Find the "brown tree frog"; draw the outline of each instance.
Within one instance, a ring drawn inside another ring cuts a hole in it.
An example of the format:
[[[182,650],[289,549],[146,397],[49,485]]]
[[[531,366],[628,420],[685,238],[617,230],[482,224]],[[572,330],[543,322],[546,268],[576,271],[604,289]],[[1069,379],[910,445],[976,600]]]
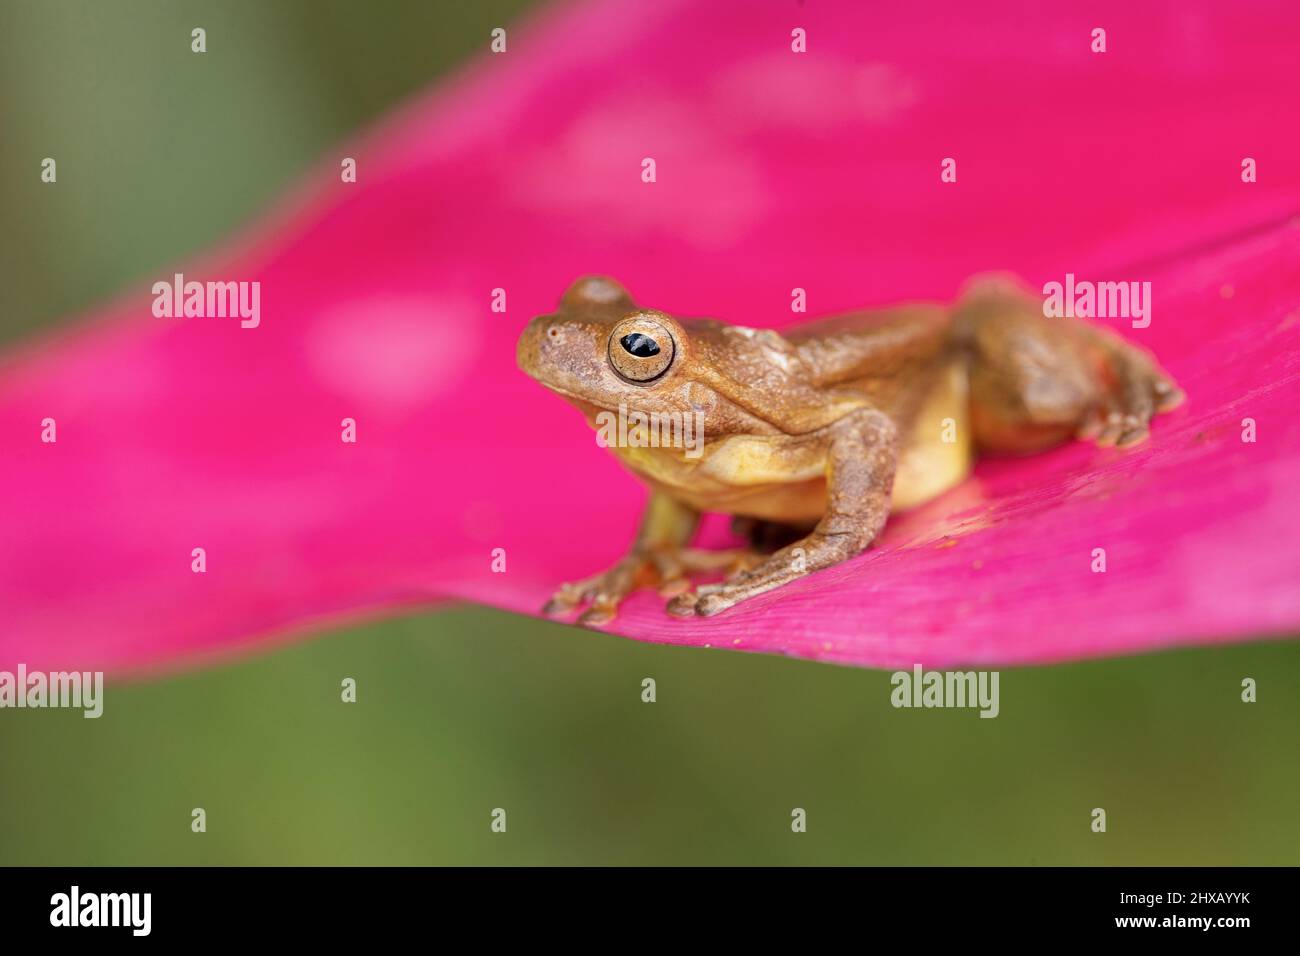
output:
[[[1179,404],[1183,395],[1149,355],[1103,328],[1070,319],[1044,317],[1042,302],[1002,279],[978,281],[955,305],[913,304],[833,317],[782,332],[736,326],[711,319],[682,319],[639,305],[613,279],[592,276],[572,284],[555,312],[533,319],[520,337],[516,356],[523,371],[579,408],[594,426],[601,415],[639,413],[638,421],[703,419],[702,448],[628,441],[611,449],[650,488],[650,498],[630,553],[607,572],[560,587],[545,611],[562,615],[586,604],[580,623],[596,625],[613,619],[620,601],[637,587],[657,587],[675,615],[708,615],[858,555],[879,535],[891,510],[921,505],[963,480],[979,453],[1030,454],[1078,436],[1105,445],[1129,446],[1146,438],[1152,416]],[[755,548],[710,553],[689,546],[703,512],[727,512]],[[728,571],[723,581],[691,587],[691,572]]]

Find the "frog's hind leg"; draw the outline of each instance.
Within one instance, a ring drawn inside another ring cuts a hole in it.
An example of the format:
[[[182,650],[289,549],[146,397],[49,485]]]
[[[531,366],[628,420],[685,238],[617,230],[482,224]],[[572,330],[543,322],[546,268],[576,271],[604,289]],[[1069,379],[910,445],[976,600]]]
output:
[[[953,324],[954,340],[968,355],[971,413],[975,444],[983,451],[1025,453],[1043,449],[1075,437],[1092,438],[1100,445],[1132,445],[1148,437],[1150,419],[1182,402],[1183,394],[1147,353],[1106,329],[1067,318],[1044,317],[1041,300],[1006,282],[994,281],[977,286],[956,308]]]

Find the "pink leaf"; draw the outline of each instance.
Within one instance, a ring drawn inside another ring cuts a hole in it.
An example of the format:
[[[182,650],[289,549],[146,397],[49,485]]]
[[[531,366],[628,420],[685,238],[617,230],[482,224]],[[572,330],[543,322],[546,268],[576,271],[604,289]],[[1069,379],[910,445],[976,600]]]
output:
[[[581,273],[611,273],[647,305],[761,326],[788,324],[791,288],[806,288],[812,315],[912,298],[951,299],[972,273],[1007,268],[1035,285],[1065,276],[1153,283],[1152,325],[1123,331],[1152,350],[1190,395],[1186,406],[1156,421],[1151,442],[1128,453],[1075,444],[1029,460],[985,462],[969,482],[922,509],[896,517],[871,553],[707,620],[677,621],[648,593],[632,598],[611,630],[645,640],[775,652],[867,666],[1025,663],[1284,633],[1300,625],[1300,433],[1295,416],[1300,324],[1300,171],[1293,58],[1300,8],[1286,3],[1213,8],[1119,3],[1093,5],[1086,17],[1044,6],[993,14],[956,1],[922,11],[857,3],[796,5],[668,1],[574,4],[515,34],[506,55],[484,55],[458,83],[403,111],[366,142],[332,157],[294,206],[225,253],[153,277],[261,282],[261,325],[245,330],[237,319],[153,317],[150,279],[72,333],[32,345],[4,365],[0,401],[3,442],[0,666],[150,668],[350,617],[459,597],[533,614],[558,582],[604,568],[626,549],[645,492],[598,446],[579,414],[515,370],[517,332]],[[358,183],[337,181],[343,155],[358,157]],[[941,160],[956,159],[958,182],[940,182]],[[508,573],[491,572],[492,549],[506,549]],[[808,53],[791,52],[793,28],[806,29]],[[340,441],[342,419],[356,419],[357,443]],[[508,312],[490,311],[493,289],[507,290]],[[643,158],[656,159],[657,183],[641,182]],[[1107,573],[1089,569],[1096,547],[1107,549]],[[43,419],[56,419],[57,443],[41,442]],[[1107,53],[1090,51],[1097,26],[1107,30]],[[1258,182],[1241,181],[1244,158],[1257,161]],[[206,573],[191,571],[193,548],[206,549]],[[1256,422],[1257,442],[1242,442],[1244,418]]]

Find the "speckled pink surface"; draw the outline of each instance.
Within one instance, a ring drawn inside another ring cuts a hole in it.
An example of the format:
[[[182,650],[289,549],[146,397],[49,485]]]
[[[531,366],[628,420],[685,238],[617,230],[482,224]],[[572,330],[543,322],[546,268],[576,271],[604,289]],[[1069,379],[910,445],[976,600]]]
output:
[[[764,327],[789,323],[790,289],[807,288],[811,315],[911,298],[951,298],[974,272],[1009,269],[1035,285],[1065,277],[1152,282],[1152,325],[1123,332],[1153,350],[1190,395],[1187,405],[1157,421],[1151,442],[1128,453],[1076,444],[1030,460],[983,463],[970,481],[920,510],[895,518],[873,552],[709,620],[670,620],[653,594],[635,596],[610,630],[638,639],[779,653],[868,666],[1037,663],[1295,632],[1300,624],[1300,346],[1300,132],[1294,57],[1300,10],[1295,4],[1090,4],[1086,13],[1030,5],[996,14],[955,2],[930,6],[664,2],[567,5],[512,33],[508,55],[482,57],[448,86],[403,110],[363,142],[322,158],[322,172],[287,208],[204,262],[171,264],[73,332],[12,353],[0,372],[0,666],[136,669],[186,663],[354,617],[459,598],[533,614],[558,582],[603,568],[626,548],[644,496],[571,409],[514,369],[516,334],[581,272],[612,273],[648,305]],[[148,285],[179,270],[196,279],[260,280],[262,326],[247,331],[230,319],[154,319]],[[359,157],[359,183],[336,182],[341,155]],[[808,30],[808,54],[788,50],[794,26]],[[1089,52],[1094,26],[1107,29],[1108,53]],[[940,183],[942,158],[958,160],[958,182]],[[44,417],[58,420],[57,444],[39,442]],[[358,443],[340,442],[342,418],[357,419]],[[190,572],[191,548],[207,549],[207,573]],[[1241,182],[1242,158],[1258,161],[1258,183]],[[507,313],[489,311],[493,288],[507,289]],[[658,182],[640,182],[645,156],[656,158]],[[491,549],[506,549],[507,573],[491,572]],[[1096,547],[1107,549],[1107,573],[1090,570]],[[1243,418],[1256,421],[1257,441],[1241,441]]]

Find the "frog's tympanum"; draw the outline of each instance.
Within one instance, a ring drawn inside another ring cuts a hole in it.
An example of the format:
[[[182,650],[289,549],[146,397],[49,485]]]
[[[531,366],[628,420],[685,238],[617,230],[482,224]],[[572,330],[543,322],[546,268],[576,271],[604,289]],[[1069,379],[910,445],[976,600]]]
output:
[[[954,307],[918,304],[838,316],[782,332],[736,326],[709,319],[682,319],[636,304],[624,287],[605,277],[586,277],[567,290],[556,312],[533,319],[518,342],[518,363],[525,372],[578,407],[628,468],[652,490],[632,551],[610,570],[560,588],[545,610],[560,615],[587,604],[579,622],[596,625],[612,619],[621,600],[637,587],[657,587],[674,615],[710,615],[863,552],[880,533],[891,510],[917,506],[964,480],[977,454],[1025,454],[1080,436],[1105,445],[1129,446],[1146,438],[1152,416],[1179,404],[1183,395],[1149,356],[1107,330],[1070,319],[1044,317],[1042,303],[1004,280],[978,282]],[[728,512],[754,549],[710,552],[689,547],[702,512]],[[690,572],[726,571],[723,581],[691,588]]]

